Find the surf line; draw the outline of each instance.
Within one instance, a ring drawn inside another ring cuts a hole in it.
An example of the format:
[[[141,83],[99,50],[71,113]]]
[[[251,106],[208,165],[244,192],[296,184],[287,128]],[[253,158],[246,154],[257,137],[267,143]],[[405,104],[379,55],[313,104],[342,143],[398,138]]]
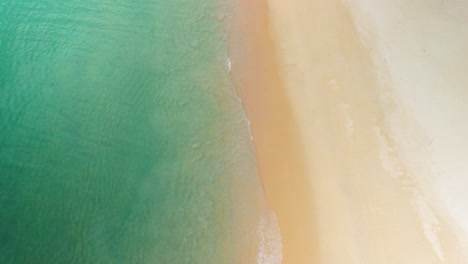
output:
[[[247,124],[249,133],[250,139],[252,142],[254,140],[253,135],[251,128],[251,122],[248,118],[244,104],[236,89],[234,87],[234,91],[236,95],[236,97],[242,108],[244,114],[244,118],[247,120]],[[231,77],[231,81],[233,84],[235,86],[233,82],[232,81],[232,75],[231,71],[232,67],[232,63],[230,58],[228,54],[227,57],[227,66],[229,74]]]

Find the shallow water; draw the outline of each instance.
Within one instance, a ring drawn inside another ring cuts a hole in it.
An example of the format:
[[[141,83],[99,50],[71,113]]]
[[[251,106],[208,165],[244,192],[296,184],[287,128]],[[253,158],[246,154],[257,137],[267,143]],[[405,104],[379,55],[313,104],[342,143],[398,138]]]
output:
[[[240,246],[232,227],[236,210],[244,214],[252,209],[250,203],[260,203],[253,193],[259,190],[242,110],[230,85],[225,56],[225,44],[219,10],[227,11],[208,0],[184,1],[144,1],[18,0],[0,2],[0,263],[232,263]],[[236,205],[232,195],[233,175],[240,174],[239,179],[250,187]],[[248,234],[255,224],[251,225],[241,231],[243,241],[255,240],[256,234]]]

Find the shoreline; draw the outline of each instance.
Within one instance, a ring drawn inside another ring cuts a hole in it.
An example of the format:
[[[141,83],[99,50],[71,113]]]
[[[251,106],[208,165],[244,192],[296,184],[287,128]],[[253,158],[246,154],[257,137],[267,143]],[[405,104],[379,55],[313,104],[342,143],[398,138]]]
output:
[[[412,112],[406,113],[401,101],[396,100],[385,85],[392,85],[386,66],[378,63],[375,54],[379,52],[377,44],[360,30],[371,22],[365,19],[361,21],[353,8],[359,5],[354,1],[347,2],[320,0],[311,2],[304,0],[285,1],[281,0],[261,1],[238,0],[242,12],[236,11],[237,20],[229,43],[233,47],[229,55],[233,64],[233,80],[250,121],[260,175],[267,199],[277,216],[283,243],[283,264],[320,263],[464,263],[463,251],[455,235],[456,229],[444,212],[437,207],[437,202],[421,177],[431,168],[420,162],[427,155],[417,149],[425,139],[423,133],[415,128]],[[415,141],[407,148],[400,145]],[[411,160],[412,155],[419,155],[419,159]],[[382,35],[382,40],[391,35]]]
[[[238,94],[242,99],[243,106],[250,123],[254,147],[256,152],[259,174],[267,201],[276,215],[280,230],[282,245],[282,263],[301,263],[314,261],[314,254],[310,254],[312,250],[316,248],[313,235],[312,198],[308,185],[303,157],[303,151],[289,101],[282,86],[282,82],[278,73],[276,55],[269,31],[268,8],[266,1],[260,1],[238,0],[229,37],[229,57],[232,64],[231,76]]]

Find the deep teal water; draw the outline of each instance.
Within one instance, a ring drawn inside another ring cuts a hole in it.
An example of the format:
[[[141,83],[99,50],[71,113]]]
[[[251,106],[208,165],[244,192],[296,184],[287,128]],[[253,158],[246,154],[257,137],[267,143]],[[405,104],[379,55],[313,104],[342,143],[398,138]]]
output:
[[[226,173],[230,167],[242,166],[230,159],[235,135],[231,127],[240,124],[240,110],[233,101],[225,61],[225,40],[215,1],[205,0],[88,0],[17,0],[0,2],[0,263],[71,263],[162,263],[167,264],[190,263],[233,263],[236,237],[232,230],[233,206],[231,188],[232,180]],[[234,142],[244,144],[246,136],[241,134]]]

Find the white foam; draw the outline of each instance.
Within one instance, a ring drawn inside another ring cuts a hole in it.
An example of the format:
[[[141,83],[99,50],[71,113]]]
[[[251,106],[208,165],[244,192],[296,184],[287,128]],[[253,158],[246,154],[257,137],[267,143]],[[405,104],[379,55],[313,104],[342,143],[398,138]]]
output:
[[[253,141],[253,134],[251,128],[251,124],[250,120],[247,119],[247,121],[248,129],[251,141]]]
[[[269,212],[264,214],[261,218],[259,223],[258,230],[260,241],[259,251],[257,257],[257,264],[281,264],[282,258],[282,245],[280,232],[276,217],[273,212]]]
[[[229,72],[231,72],[232,66],[232,65],[231,61],[229,57],[227,57],[227,64]]]

